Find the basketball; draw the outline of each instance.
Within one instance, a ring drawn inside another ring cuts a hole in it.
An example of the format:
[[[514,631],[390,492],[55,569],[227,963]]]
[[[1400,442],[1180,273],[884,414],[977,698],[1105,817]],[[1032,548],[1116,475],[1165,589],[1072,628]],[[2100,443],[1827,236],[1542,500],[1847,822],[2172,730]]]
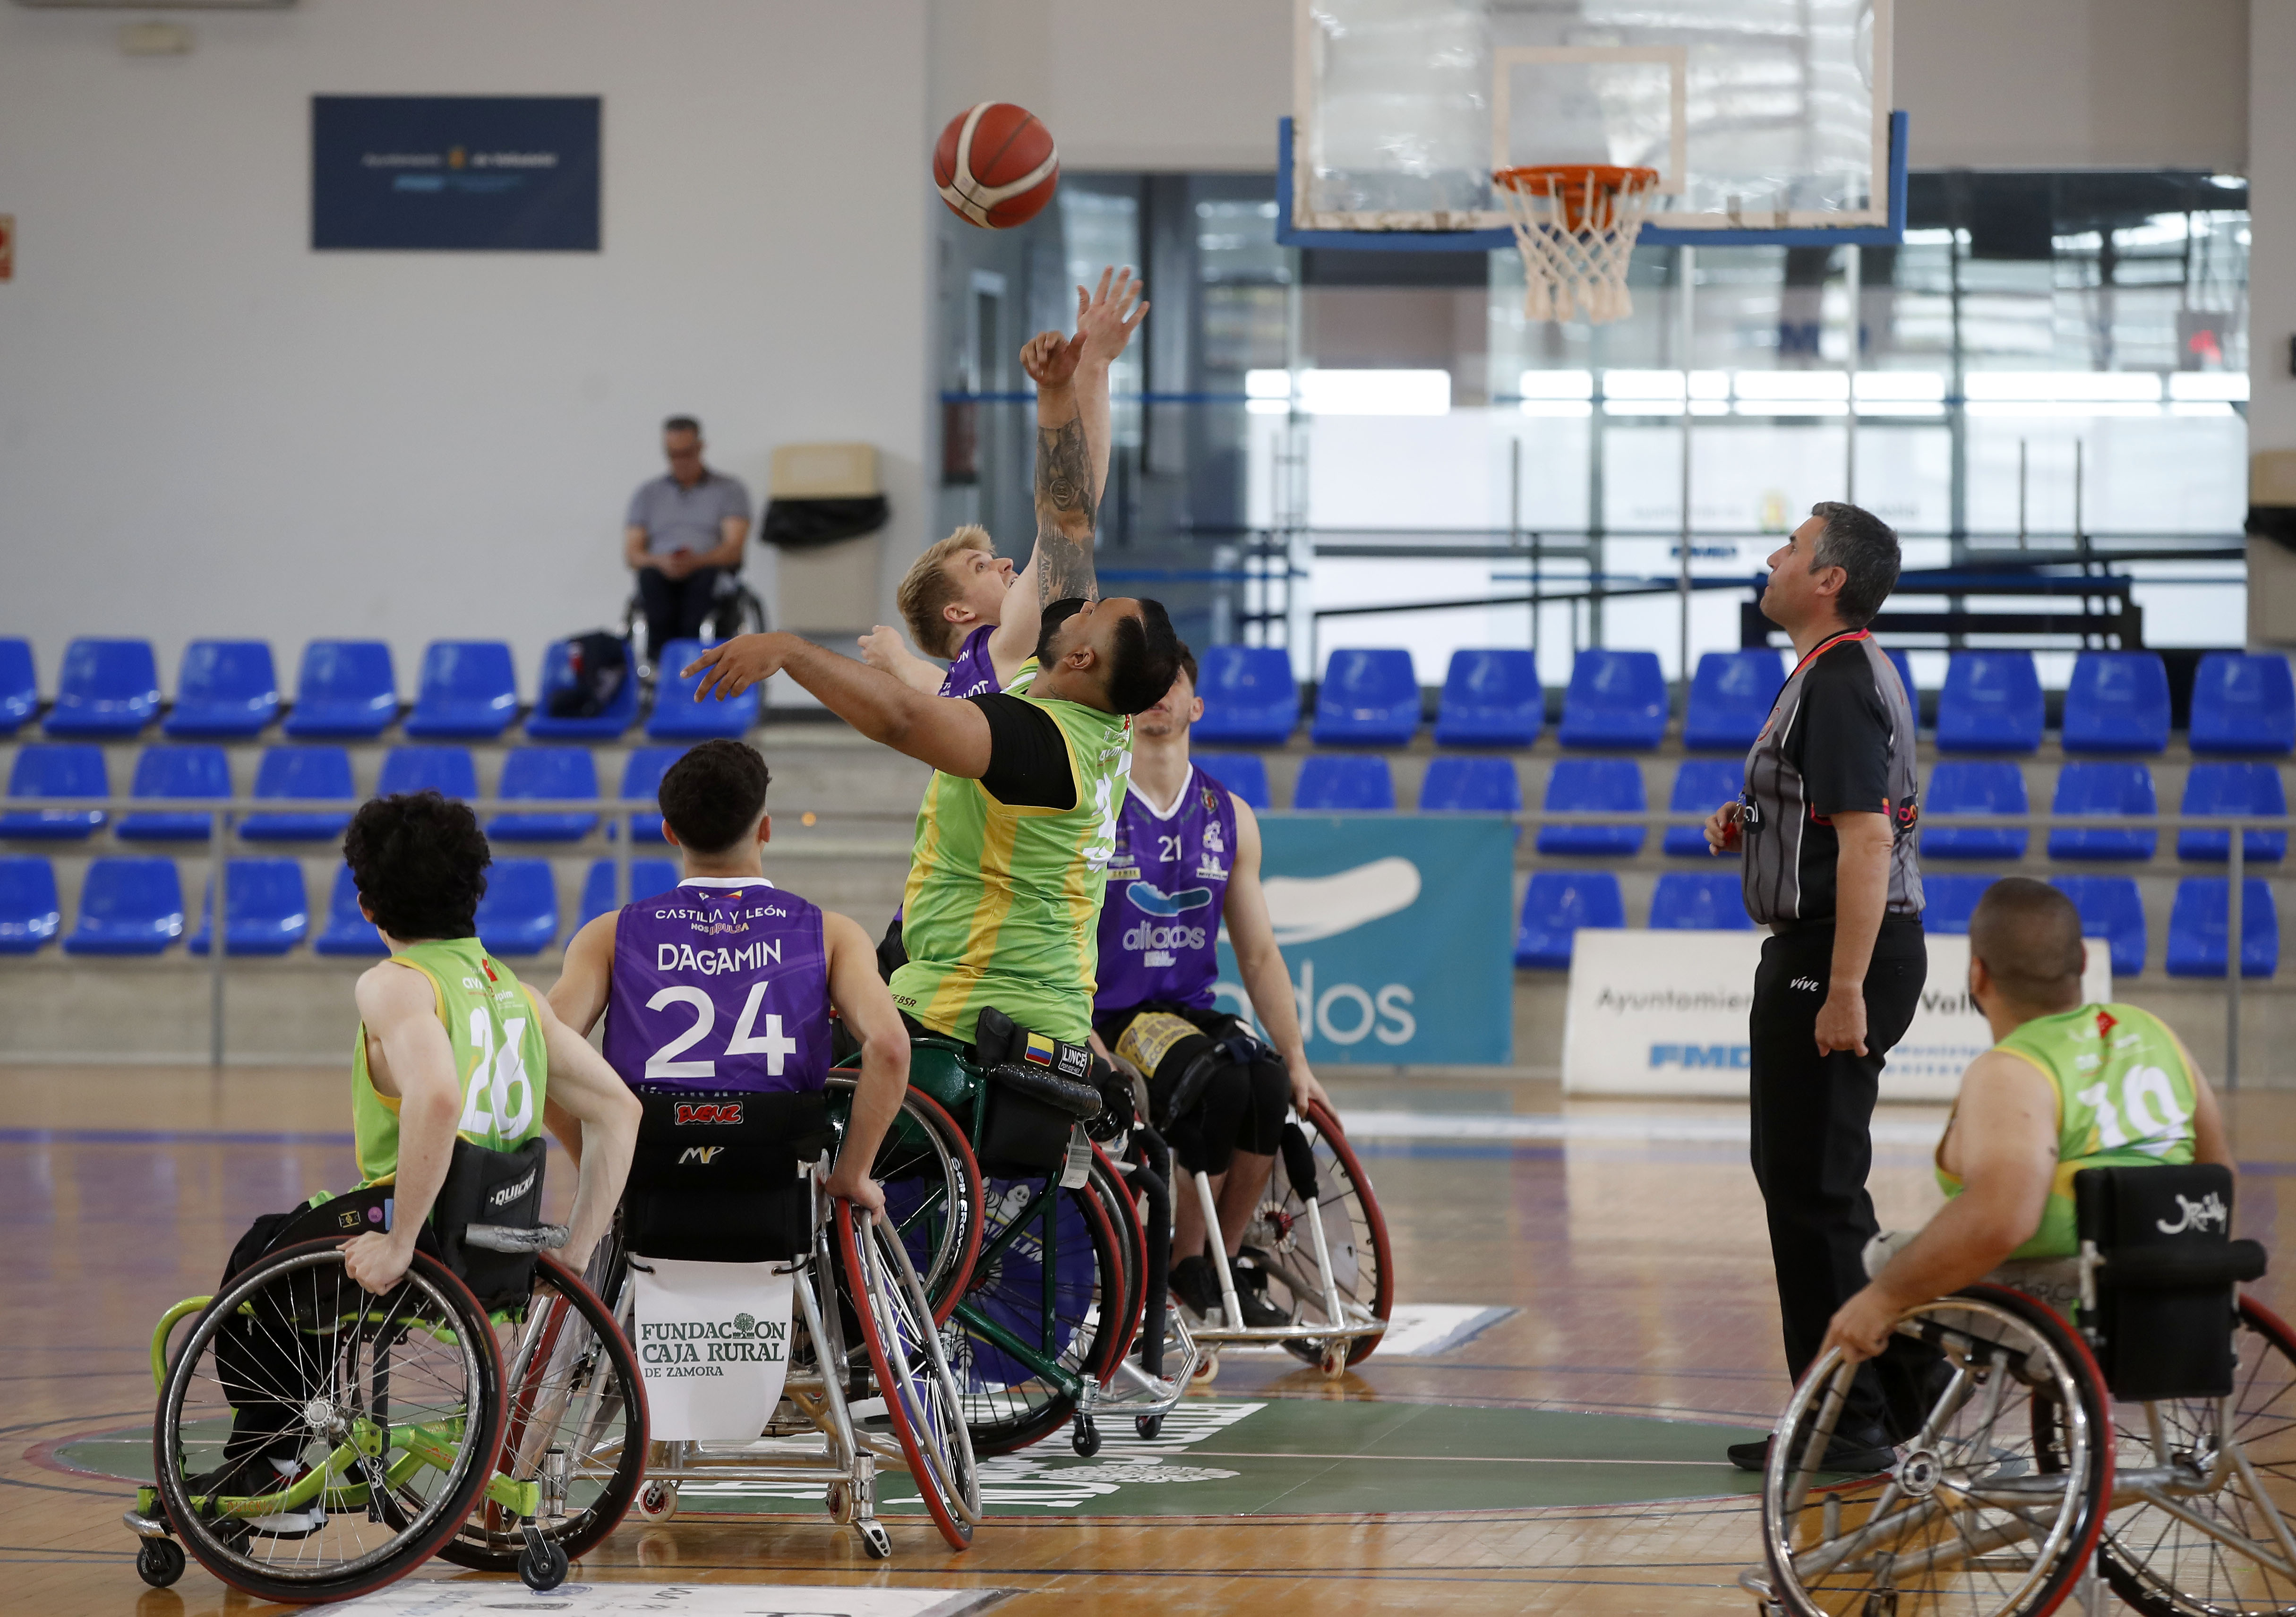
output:
[[[994,229],[1012,228],[1035,217],[1051,199],[1058,185],[1059,165],[1052,134],[1026,109],[1006,103],[982,103],[951,119],[941,133],[934,152],[933,174],[940,195],[949,209],[975,226]]]

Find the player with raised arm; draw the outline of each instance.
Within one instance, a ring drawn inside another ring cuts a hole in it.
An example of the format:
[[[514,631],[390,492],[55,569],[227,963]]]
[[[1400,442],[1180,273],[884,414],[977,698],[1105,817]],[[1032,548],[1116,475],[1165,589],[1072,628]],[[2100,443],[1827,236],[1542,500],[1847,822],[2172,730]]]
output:
[[[770,773],[754,748],[721,738],[697,744],[667,771],[659,792],[665,837],[681,849],[683,877],[676,888],[591,920],[570,942],[550,1001],[565,1023],[585,1036],[605,1015],[605,1058],[631,1088],[805,1094],[824,1089],[831,1065],[830,1018],[832,1006],[860,1045],[863,1059],[850,1120],[826,1190],[876,1211],[884,1200],[867,1171],[906,1091],[909,1047],[862,929],[847,916],[823,910],[765,878],[761,854],[772,829],[764,807]],[[552,1126],[571,1152],[577,1148],[553,1112]]]
[[[924,693],[962,698],[1012,688],[1037,646],[1040,604],[1035,552],[1017,576],[1010,562],[996,556],[990,534],[969,523],[929,548],[904,576],[897,598],[914,645],[949,662],[946,669],[912,653],[897,629],[882,624],[859,641],[866,661]],[[1144,283],[1134,281],[1130,270],[1104,269],[1095,291],[1078,287],[1078,332],[1086,339],[1073,382],[1092,466],[1091,495],[1096,505],[1105,487],[1112,433],[1108,374],[1147,312]],[[1021,363],[1032,382],[1043,386],[1045,367],[1064,343],[1056,332],[1034,337],[1021,350]]]

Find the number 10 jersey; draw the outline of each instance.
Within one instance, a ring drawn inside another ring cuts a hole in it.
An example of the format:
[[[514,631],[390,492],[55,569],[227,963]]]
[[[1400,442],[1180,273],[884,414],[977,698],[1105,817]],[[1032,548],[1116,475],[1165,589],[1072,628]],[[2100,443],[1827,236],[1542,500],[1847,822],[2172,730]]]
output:
[[[690,877],[665,893],[624,907],[617,921],[604,1038],[605,1058],[627,1083],[652,1088],[767,1092],[818,1091],[831,1066],[828,985],[822,910],[759,877]]]

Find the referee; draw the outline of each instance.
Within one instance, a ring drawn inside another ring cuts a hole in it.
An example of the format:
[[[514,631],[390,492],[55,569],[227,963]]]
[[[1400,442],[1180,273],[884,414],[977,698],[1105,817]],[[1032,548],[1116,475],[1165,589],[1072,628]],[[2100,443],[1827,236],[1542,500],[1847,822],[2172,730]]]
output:
[[[1922,889],[1913,834],[1918,810],[1915,715],[1900,677],[1866,628],[1898,580],[1901,556],[1895,531],[1859,506],[1826,501],[1771,556],[1761,612],[1791,635],[1798,661],[1748,757],[1742,796],[1716,810],[1705,826],[1711,852],[1742,851],[1742,881],[1747,911],[1773,934],[1764,941],[1750,1016],[1752,1169],[1766,1205],[1789,1370],[1797,1382],[1818,1354],[1833,1312],[1866,1285],[1861,1252],[1878,1227],[1866,1185],[1871,1161],[1870,1123],[1884,1056],[1909,1027],[1926,977]],[[1893,1412],[1915,1409],[1929,1355],[1903,1342],[1860,1371],[1825,1460],[1826,1468],[1870,1473],[1895,1464],[1890,1443],[1913,1435]],[[1742,1469],[1763,1466],[1767,1443],[1733,1445],[1728,1456]]]

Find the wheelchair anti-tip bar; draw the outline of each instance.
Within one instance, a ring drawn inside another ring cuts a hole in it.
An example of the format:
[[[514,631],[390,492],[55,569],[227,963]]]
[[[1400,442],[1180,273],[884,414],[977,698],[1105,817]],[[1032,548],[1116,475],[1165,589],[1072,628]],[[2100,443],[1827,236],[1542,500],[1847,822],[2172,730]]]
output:
[[[465,1227],[463,1238],[464,1245],[503,1253],[521,1253],[563,1248],[569,1238],[569,1227],[561,1224],[522,1227],[473,1224]]]

